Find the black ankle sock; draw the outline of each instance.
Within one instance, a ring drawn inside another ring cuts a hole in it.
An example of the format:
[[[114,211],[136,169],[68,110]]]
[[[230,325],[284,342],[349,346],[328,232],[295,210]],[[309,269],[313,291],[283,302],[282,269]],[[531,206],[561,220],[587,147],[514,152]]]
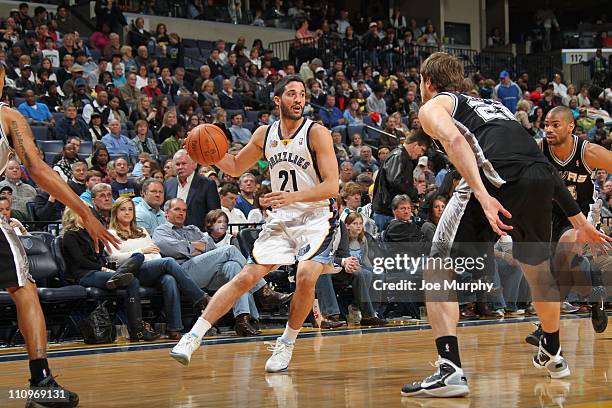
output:
[[[552,355],[556,355],[560,347],[559,335],[559,331],[551,333],[543,332],[543,336],[541,342],[542,346],[548,353]]]
[[[51,375],[50,369],[49,368],[47,358],[43,359],[29,360],[29,366],[31,374],[31,380],[34,385]]]
[[[456,336],[444,336],[436,339],[436,345],[438,352],[439,356],[452,362],[458,367],[461,368],[461,363],[459,353],[458,344],[458,340]]]

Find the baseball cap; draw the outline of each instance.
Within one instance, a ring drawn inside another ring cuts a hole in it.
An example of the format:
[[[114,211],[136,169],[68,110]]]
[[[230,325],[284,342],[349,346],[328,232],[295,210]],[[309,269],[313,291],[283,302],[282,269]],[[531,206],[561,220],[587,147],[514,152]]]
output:
[[[509,73],[505,70],[504,70],[500,72],[499,77],[500,78],[505,78],[509,77]]]
[[[368,166],[364,166],[362,172],[373,172],[373,171],[372,167]]]
[[[78,78],[74,83],[75,87],[83,86],[87,86],[87,82],[82,78]]]
[[[318,67],[317,69],[316,67],[315,74],[321,72],[325,72],[325,69],[321,67]]]
[[[377,23],[375,22],[371,22],[369,25],[370,28],[373,27],[377,26]]]
[[[321,66],[323,65],[322,60],[321,60],[318,58],[314,58],[313,60],[312,58],[311,64],[313,65],[317,65]]]
[[[78,65],[74,65],[70,70],[71,73],[84,72],[84,70],[82,66]]]
[[[418,161],[418,165],[421,166],[427,166],[428,164],[428,157],[426,156],[421,156]]]
[[[213,170],[211,170],[205,173],[206,178],[207,177],[211,177],[209,176],[213,175],[217,176],[217,173]]]
[[[105,85],[106,89],[107,88],[112,86],[113,87],[115,86],[113,82],[107,82]]]
[[[13,192],[13,188],[8,185],[7,185],[0,187],[0,193],[4,192],[4,191],[8,190],[12,193]]]
[[[92,118],[95,117],[101,117],[101,114],[99,112],[93,111],[90,117]]]
[[[24,64],[21,69],[24,70],[28,69],[31,70],[32,70],[32,69],[31,65],[27,64]]]

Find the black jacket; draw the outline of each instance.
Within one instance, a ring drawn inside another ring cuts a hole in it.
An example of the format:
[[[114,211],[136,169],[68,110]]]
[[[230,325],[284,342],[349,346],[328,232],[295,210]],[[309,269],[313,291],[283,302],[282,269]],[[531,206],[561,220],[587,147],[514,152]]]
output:
[[[216,184],[213,180],[195,174],[190,187],[187,197],[187,213],[185,225],[196,225],[200,230],[205,231],[204,222],[207,213],[212,210],[221,208],[220,199]],[[169,200],[177,197],[178,183],[178,177],[173,177],[165,182],[165,186],[166,199]]]
[[[58,199],[54,203],[49,202],[49,194],[44,191],[40,191],[36,196],[34,200],[34,209],[35,215],[37,220],[44,221],[53,221],[60,220],[65,207]]]
[[[392,151],[380,167],[374,188],[372,208],[377,213],[389,216],[393,216],[391,205],[392,200],[396,195],[405,194],[409,196],[413,202],[418,202],[418,193],[414,185],[413,176],[414,164],[403,145],[401,145]]]
[[[103,257],[100,253],[96,254],[93,248],[93,241],[88,233],[85,229],[80,229],[76,231],[65,231],[62,241],[62,253],[64,257],[67,268],[67,274],[66,278],[71,281],[76,283],[86,273],[93,270],[100,270],[104,265]],[[100,248],[104,247],[100,242]]]

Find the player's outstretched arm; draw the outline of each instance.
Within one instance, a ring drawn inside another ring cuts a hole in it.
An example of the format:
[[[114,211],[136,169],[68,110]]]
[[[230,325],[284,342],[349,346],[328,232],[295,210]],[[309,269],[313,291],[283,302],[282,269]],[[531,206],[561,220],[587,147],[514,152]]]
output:
[[[591,169],[605,169],[608,173],[612,173],[612,152],[601,146],[593,143],[588,143],[584,155],[584,159],[587,165]]]
[[[16,153],[36,183],[44,190],[50,193],[64,204],[77,212],[84,222],[84,226],[91,236],[97,252],[98,241],[102,240],[107,249],[111,251],[111,245],[118,246],[120,241],[110,234],[94,216],[87,206],[61,178],[58,174],[49,167],[40,157],[33,139],[31,130],[24,117],[18,112],[5,106],[2,110],[2,124],[4,129],[8,131],[8,135],[12,140]]]
[[[249,142],[237,155],[226,153],[224,157],[218,162],[214,164],[225,173],[235,177],[239,177],[245,172],[253,167],[262,156],[265,136],[268,126],[261,126],[256,129]]]
[[[512,227],[504,224],[499,217],[500,211],[506,218],[511,218],[511,214],[495,199],[488,194],[480,177],[476,159],[470,147],[453,122],[451,114],[453,107],[453,101],[449,96],[441,95],[425,103],[419,111],[419,119],[425,132],[441,142],[451,161],[468,184],[481,205],[494,232],[500,235],[507,235],[503,230],[511,230]]]
[[[282,192],[284,191],[270,193],[265,196],[266,201],[274,208],[279,208],[297,202],[313,202],[337,197],[339,188],[339,177],[337,163],[333,147],[333,142],[329,130],[321,125],[316,124],[311,128],[309,137],[311,144],[317,159],[318,170],[321,177],[321,182],[312,188],[301,191],[291,192]]]

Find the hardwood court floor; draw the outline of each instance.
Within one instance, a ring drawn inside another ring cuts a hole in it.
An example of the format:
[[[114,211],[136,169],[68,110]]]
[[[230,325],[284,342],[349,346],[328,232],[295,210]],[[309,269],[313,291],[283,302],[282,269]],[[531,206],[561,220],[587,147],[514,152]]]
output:
[[[535,349],[523,342],[523,337],[535,327],[530,323],[512,323],[459,328],[463,365],[467,373],[472,393],[470,398],[454,399],[401,399],[400,387],[409,380],[419,379],[433,372],[429,362],[435,360],[431,331],[427,330],[312,337],[298,340],[290,370],[285,374],[265,374],[263,368],[269,353],[264,342],[206,345],[195,353],[189,367],[183,367],[168,357],[168,349],[54,358],[50,361],[60,382],[79,392],[82,407],[332,407],[427,407],[444,408],[491,407],[612,407],[612,331],[594,335],[589,319],[562,320],[562,343],[573,374],[565,380],[551,380],[543,373],[534,368],[530,360]],[[25,385],[28,373],[26,360],[0,363],[0,407],[24,405],[6,402],[7,390]]]

